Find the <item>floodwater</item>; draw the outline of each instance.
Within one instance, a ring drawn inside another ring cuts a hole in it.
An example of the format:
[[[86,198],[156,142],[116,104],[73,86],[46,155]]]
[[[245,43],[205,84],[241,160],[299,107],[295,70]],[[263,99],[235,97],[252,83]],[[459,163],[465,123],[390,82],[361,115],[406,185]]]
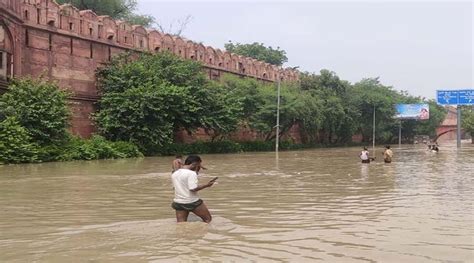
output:
[[[191,216],[188,223],[176,224],[173,211],[170,206],[173,195],[170,173],[171,157],[7,166],[0,166],[0,262],[265,262],[474,262],[473,202],[474,146],[466,143],[458,152],[454,145],[441,145],[439,153],[430,153],[424,148],[412,146],[394,147],[395,158],[392,164],[375,163],[360,164],[357,157],[359,148],[344,148],[281,152],[277,161],[274,153],[252,153],[202,156],[208,170],[203,172],[200,179],[203,183],[213,176],[219,176],[218,184],[199,193],[213,214],[213,222],[208,225]],[[381,160],[381,148],[377,148],[376,157]]]

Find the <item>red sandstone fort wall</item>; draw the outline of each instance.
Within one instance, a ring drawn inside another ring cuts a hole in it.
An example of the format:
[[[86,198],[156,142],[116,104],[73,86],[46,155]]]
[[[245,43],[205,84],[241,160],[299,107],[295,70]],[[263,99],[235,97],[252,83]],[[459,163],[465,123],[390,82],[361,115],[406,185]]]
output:
[[[225,72],[254,78],[265,81],[275,81],[279,76],[284,80],[298,80],[298,74],[296,70],[285,69],[266,63],[217,49],[179,37],[173,36],[154,30],[147,30],[141,26],[131,25],[122,21],[116,21],[107,16],[98,16],[93,12],[89,10],[80,11],[71,5],[58,5],[54,0],[0,0],[0,24],[11,37],[11,46],[8,54],[12,55],[10,63],[12,71],[8,76],[30,76],[37,77],[42,76],[52,81],[56,81],[60,87],[69,90],[72,95],[70,102],[73,111],[72,124],[72,131],[76,134],[87,137],[94,131],[89,115],[95,111],[94,103],[98,98],[95,74],[96,69],[110,60],[115,55],[130,50],[157,52],[166,50],[183,58],[195,60],[202,62],[209,78],[215,79]]]

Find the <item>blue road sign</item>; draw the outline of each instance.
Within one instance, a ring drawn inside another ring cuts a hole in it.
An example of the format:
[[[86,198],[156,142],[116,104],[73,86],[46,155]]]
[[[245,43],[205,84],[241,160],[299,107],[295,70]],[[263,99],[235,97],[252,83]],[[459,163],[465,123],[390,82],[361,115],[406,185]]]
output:
[[[474,105],[474,90],[459,90],[458,93],[458,105]]]
[[[437,100],[438,104],[445,105],[457,105],[459,101],[458,100],[458,91],[456,90],[438,90],[437,93]]]

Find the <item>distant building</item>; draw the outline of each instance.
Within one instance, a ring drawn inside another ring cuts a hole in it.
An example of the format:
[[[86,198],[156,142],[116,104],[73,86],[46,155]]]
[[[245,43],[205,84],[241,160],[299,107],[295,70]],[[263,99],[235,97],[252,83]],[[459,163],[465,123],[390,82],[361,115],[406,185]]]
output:
[[[457,138],[457,109],[454,107],[450,106],[446,107],[446,108],[448,112],[445,118],[441,124],[436,128],[436,133],[439,137],[437,141],[439,142],[456,140]],[[461,133],[464,134],[464,132]]]

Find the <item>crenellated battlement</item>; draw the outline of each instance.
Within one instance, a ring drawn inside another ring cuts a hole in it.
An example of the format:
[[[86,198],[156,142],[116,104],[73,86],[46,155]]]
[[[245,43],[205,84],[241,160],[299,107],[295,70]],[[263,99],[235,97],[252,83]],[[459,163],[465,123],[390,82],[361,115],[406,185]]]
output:
[[[8,3],[13,7],[13,2],[21,2],[20,6],[16,8],[26,26],[52,32],[63,35],[105,44],[119,49],[158,52],[167,50],[183,58],[195,60],[202,62],[204,66],[208,68],[256,78],[269,81],[276,81],[279,74],[283,80],[298,80],[298,71],[291,69],[285,69],[263,62],[203,45],[184,38],[162,33],[156,30],[148,30],[141,26],[131,25],[127,22],[114,20],[107,16],[99,16],[89,9],[81,11],[69,4],[58,5],[54,0],[0,0],[0,3]],[[108,55],[109,59],[115,52],[109,48]]]
[[[80,10],[69,4],[58,5],[54,0],[0,0],[0,92],[6,89],[5,81],[12,77],[25,76],[42,77],[55,82],[62,88],[71,92],[70,105],[73,113],[71,130],[76,134],[87,137],[95,131],[90,115],[96,110],[95,103],[100,97],[97,87],[96,70],[111,60],[114,56],[131,50],[145,52],[157,52],[168,51],[186,59],[200,61],[203,65],[203,71],[211,79],[217,79],[224,73],[246,76],[269,82],[275,81],[280,77],[284,80],[298,80],[299,76],[296,70],[282,68],[250,58],[234,54],[197,43],[179,36],[175,36],[122,21],[114,20],[107,16],[99,16],[91,10]]]

